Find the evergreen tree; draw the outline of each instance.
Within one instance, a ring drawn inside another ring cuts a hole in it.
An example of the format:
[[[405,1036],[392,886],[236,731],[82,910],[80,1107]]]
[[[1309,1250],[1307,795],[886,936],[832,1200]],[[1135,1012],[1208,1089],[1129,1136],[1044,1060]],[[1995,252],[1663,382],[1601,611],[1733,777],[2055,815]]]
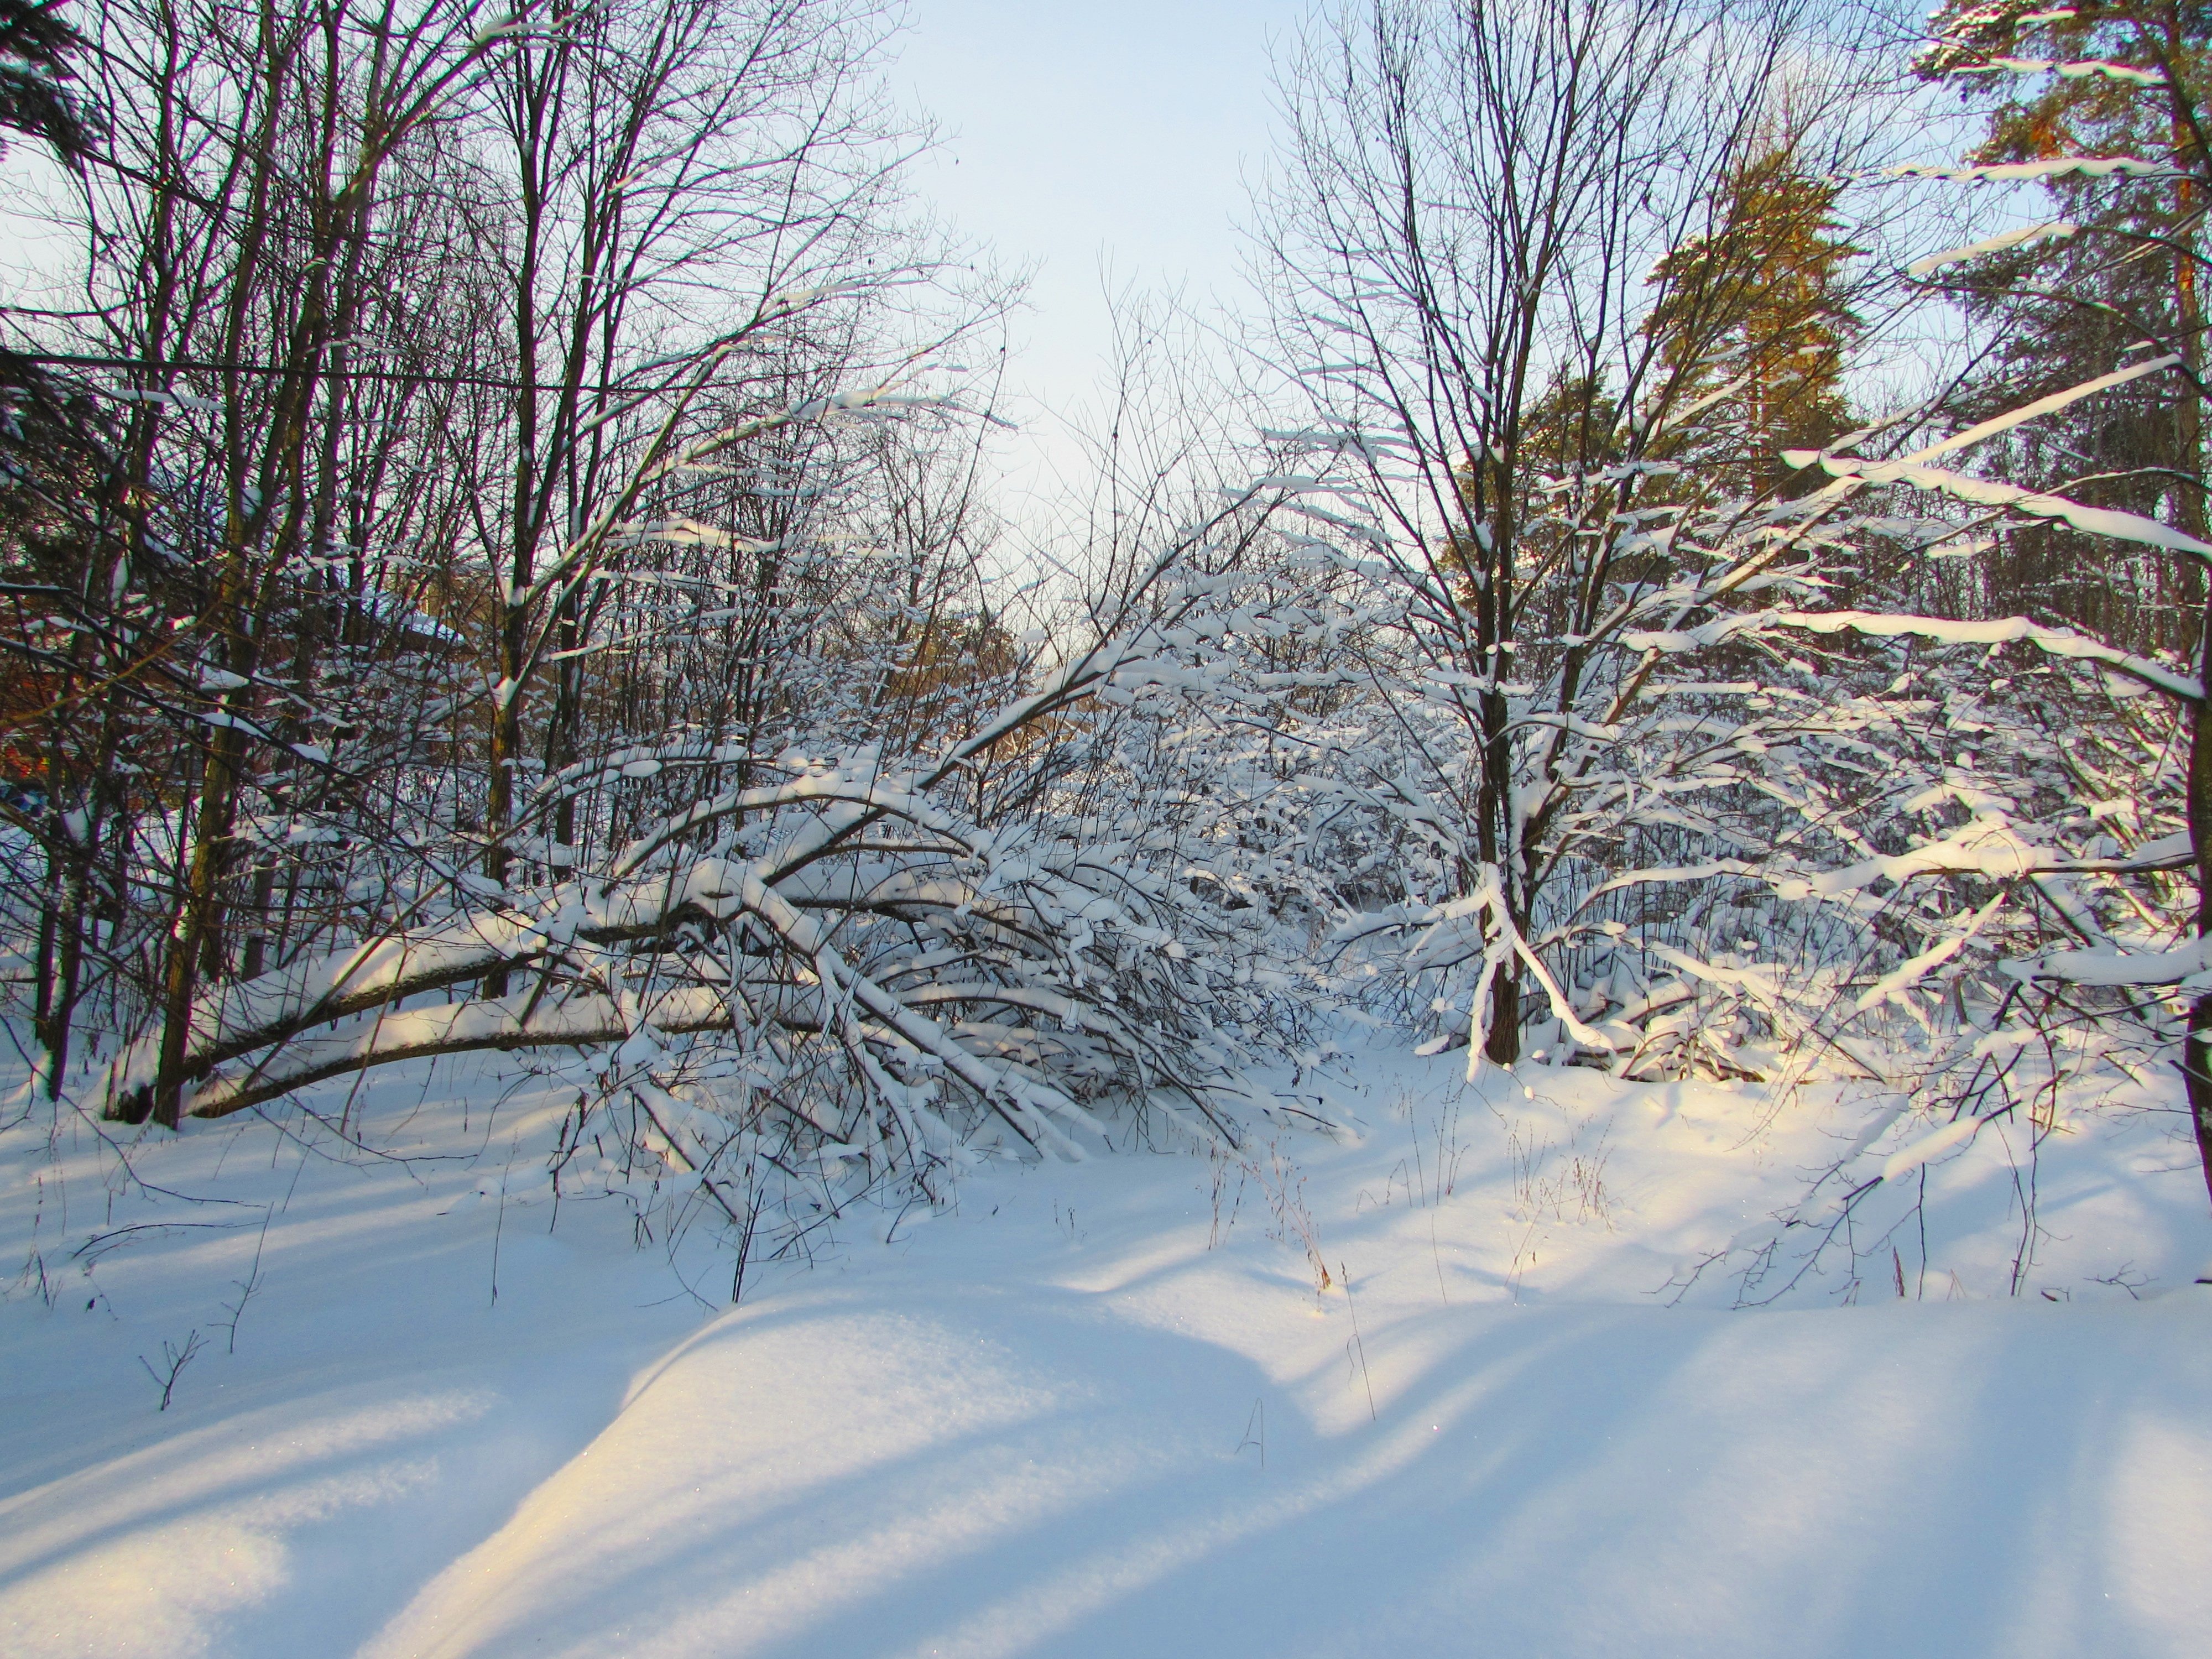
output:
[[[70,78],[70,57],[84,46],[82,38],[61,16],[58,0],[0,0],[0,132],[10,131],[45,140],[64,159],[73,161],[82,154],[91,137],[91,125],[85,112],[63,82]],[[5,139],[0,137],[0,153],[5,153]]]
[[[1845,264],[1863,251],[1846,241],[1836,205],[1843,182],[1804,173],[1792,143],[1778,143],[1736,169],[1714,203],[1709,232],[1666,255],[1650,277],[1660,293],[1645,327],[1660,341],[1669,407],[1709,402],[1710,416],[1684,428],[1677,441],[1655,445],[1654,452],[1708,477],[1710,487],[1741,497],[1755,495],[1796,480],[1778,458],[1784,448],[1820,448],[1851,425],[1842,380],[1845,353],[1863,326],[1850,304]]]
[[[2043,609],[2103,635],[2106,648],[2179,650],[2196,672],[2176,690],[2187,732],[2186,814],[2197,884],[2195,933],[2212,940],[2212,722],[2201,687],[2212,678],[2200,556],[2207,542],[2203,217],[2212,191],[2207,138],[2208,40],[2212,9],[2200,0],[2131,0],[2046,8],[2034,0],[2000,0],[1939,12],[1919,72],[1990,99],[1990,126],[1973,177],[2040,179],[2065,217],[1982,246],[1938,256],[1922,269],[1963,269],[1969,304],[2001,326],[1960,413],[2018,410],[2136,363],[2147,371],[2013,428],[1986,465],[2035,488],[2156,520],[2160,533],[2102,538],[2052,527],[2008,527],[1997,557],[1981,565],[1989,610]],[[2203,1169],[2212,1187],[2212,1073],[2203,1059],[2212,1039],[2212,993],[2185,977],[2190,1003],[2183,1066]],[[2169,529],[2191,538],[2180,559],[2167,553]]]
[[[2037,488],[2063,487],[2077,499],[2163,520],[2206,538],[2202,276],[2209,7],[2178,0],[2051,8],[2026,0],[1953,5],[1938,14],[1919,72],[1989,104],[1986,138],[1969,160],[1979,166],[2034,164],[2075,157],[2132,157],[2162,164],[2160,176],[2057,173],[2042,180],[2054,212],[2051,234],[1945,270],[1974,316],[1991,329],[1992,345],[1960,404],[1964,417],[1980,418],[2105,374],[2143,346],[2183,357],[2183,375],[2139,380],[2023,428],[1991,459],[1994,471]],[[2092,629],[2135,649],[2195,653],[2204,592],[2196,568],[2047,526],[2012,532],[1983,568],[1990,604],[2000,610],[2033,610]]]

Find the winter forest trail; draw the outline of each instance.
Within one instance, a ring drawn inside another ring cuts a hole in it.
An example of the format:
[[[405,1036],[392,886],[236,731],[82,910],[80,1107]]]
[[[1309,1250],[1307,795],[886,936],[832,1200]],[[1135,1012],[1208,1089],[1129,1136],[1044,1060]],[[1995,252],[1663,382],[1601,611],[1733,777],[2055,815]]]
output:
[[[1652,1293],[1683,1261],[1790,1199],[1828,1138],[1817,1111],[1767,1122],[1755,1093],[1523,1069],[1529,1087],[1458,1088],[1458,1060],[1380,1055],[1343,1089],[1357,1139],[1263,1130],[1245,1163],[1175,1153],[967,1170],[938,1213],[852,1211],[811,1269],[757,1265],[737,1310],[702,1310],[728,1256],[634,1249],[613,1205],[565,1204],[555,1231],[532,1153],[556,1109],[516,1094],[466,1144],[409,1144],[405,1101],[387,1091],[366,1120],[412,1164],[363,1168],[311,1158],[258,1121],[159,1145],[146,1179],[241,1200],[251,1224],[197,1230],[219,1206],[118,1200],[76,1188],[50,1239],[155,1223],[83,1271],[50,1246],[55,1295],[0,1305],[8,1362],[0,1453],[0,1645],[14,1655],[2183,1655],[2212,1613],[2211,1291],[2190,1284],[2205,1240],[2157,1115],[2089,1121],[2041,1166],[2045,1249],[2027,1297],[2005,1298],[2010,1166],[1988,1138],[1931,1169],[1926,1297],[1898,1299],[1916,1248],[1884,1245],[1850,1307],[1826,1289],[1746,1312],[1703,1279],[1681,1307]],[[57,1201],[71,1165],[14,1147],[9,1205]],[[137,1357],[203,1337],[165,1415]],[[440,1073],[441,1084],[489,1102],[489,1079]]]

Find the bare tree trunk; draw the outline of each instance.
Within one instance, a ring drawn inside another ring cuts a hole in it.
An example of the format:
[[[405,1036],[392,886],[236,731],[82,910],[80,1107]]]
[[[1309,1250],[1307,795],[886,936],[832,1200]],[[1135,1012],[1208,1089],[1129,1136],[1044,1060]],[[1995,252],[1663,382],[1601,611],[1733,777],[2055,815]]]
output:
[[[2198,892],[2195,927],[2199,939],[2212,938],[2212,717],[2208,717],[2206,702],[2199,701],[2191,707],[2191,742],[2187,783],[2187,811]],[[2183,1061],[2187,1097],[2209,1197],[2212,1199],[2212,992],[2199,995],[2191,1005]],[[2200,675],[2212,676],[2212,648],[2200,653]],[[2203,637],[2208,647],[2212,647],[2212,613],[2206,616]]]
[[[2183,531],[2201,542],[2208,538],[2208,515],[2203,483],[2203,444],[2202,402],[2197,388],[2203,385],[2203,313],[2198,294],[2193,233],[2185,232],[2177,271],[2179,333],[2189,373],[2178,410],[2183,449],[2196,476],[2176,493]],[[2212,937],[2212,718],[2205,699],[2190,705],[2191,735],[2186,810],[2198,888],[2196,927],[2199,939]],[[2209,1196],[2212,1199],[2212,992],[2191,1003],[2183,1066],[2187,1096]],[[2209,603],[2199,625],[2199,685],[2212,686],[2212,603]],[[2181,186],[2184,224],[2194,186],[2185,182]]]
[[[2175,493],[2180,528],[2202,543],[2209,536],[2203,453],[2204,319],[2199,285],[2197,234],[2191,218],[2203,189],[2197,180],[2186,178],[2177,183],[2174,283],[2178,331],[2185,377],[2177,410],[2179,444],[2189,476]],[[2185,808],[2198,886],[2196,928],[2199,939],[2212,937],[2212,717],[2204,697],[2190,706],[2191,738]],[[2183,1060],[2185,1089],[2208,1194],[2212,1200],[2212,992],[2197,998],[2191,1006]],[[2180,85],[2169,88],[2175,111],[2170,130],[2177,155],[2187,155],[2197,146]],[[2212,600],[2209,602],[2198,627],[2199,686],[2212,687]]]

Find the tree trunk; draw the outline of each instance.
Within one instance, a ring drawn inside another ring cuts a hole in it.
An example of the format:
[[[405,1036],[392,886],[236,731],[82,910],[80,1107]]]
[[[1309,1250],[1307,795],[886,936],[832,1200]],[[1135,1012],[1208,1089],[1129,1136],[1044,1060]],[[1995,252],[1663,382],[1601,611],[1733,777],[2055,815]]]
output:
[[[2199,189],[2194,180],[2184,180],[2176,186],[2179,244],[2176,252],[2175,295],[2181,347],[2189,378],[2177,410],[2180,453],[2191,478],[2175,493],[2183,531],[2201,541],[2207,538],[2202,393],[2203,380],[2203,308],[2197,280],[2196,236],[2189,223]],[[2212,720],[2203,699],[2191,706],[2191,743],[2186,808],[2198,890],[2196,932],[2200,939],[2212,935]],[[2212,994],[2192,1003],[2183,1061],[2186,1092],[2208,1193],[2212,1195]],[[2200,686],[2212,686],[2212,604],[2207,604],[2197,642]],[[2179,119],[2173,127],[2177,143],[2190,137]]]
[[[2191,737],[2187,789],[2187,811],[2198,891],[2196,922],[2198,938],[2212,937],[2212,721],[2202,700],[2191,708]],[[2212,1200],[2212,993],[2199,996],[2191,1006],[2183,1062],[2187,1097],[2209,1197]],[[2207,614],[2203,638],[2207,649],[2200,654],[2200,674],[2212,675],[2212,614]]]
[[[1510,1066],[1518,1062],[1521,1043],[1521,982],[1518,961],[1503,965],[1492,982],[1491,992],[1491,1017],[1485,1053],[1487,1059],[1502,1066]]]
[[[155,1121],[170,1129],[179,1126],[193,1000],[204,960],[219,956],[220,896],[230,844],[237,783],[243,759],[244,738],[236,726],[224,726],[214,733],[194,830],[191,857],[178,918],[172,937],[163,980],[163,1035],[150,1112]]]

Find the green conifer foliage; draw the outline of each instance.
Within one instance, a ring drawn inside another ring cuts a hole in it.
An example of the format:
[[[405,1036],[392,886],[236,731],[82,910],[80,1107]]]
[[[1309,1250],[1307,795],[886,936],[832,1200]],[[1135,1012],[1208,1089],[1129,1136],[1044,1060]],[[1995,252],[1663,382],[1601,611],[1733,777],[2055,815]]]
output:
[[[1942,272],[1986,331],[1991,347],[1969,383],[1961,413],[1981,418],[2104,374],[2143,349],[2180,354],[2185,373],[2137,381],[2021,428],[1991,459],[1995,470],[2019,482],[2173,523],[2202,539],[2207,537],[2203,415],[2203,225],[2207,164],[2205,119],[2212,7],[2176,0],[2067,5],[2012,0],[2003,4],[1953,4],[1937,15],[1919,72],[1988,106],[1986,138],[1969,160],[1980,166],[2044,162],[2070,157],[2134,157],[2174,169],[2163,176],[2057,174],[2042,182],[2058,234]],[[1985,567],[1993,605],[2040,612],[2096,630],[2133,649],[2196,654],[2203,596],[2201,574],[2188,563],[2086,539],[2059,526],[2012,531]]]
[[[1786,448],[1820,448],[1852,424],[1842,383],[1846,351],[1863,329],[1848,296],[1845,264],[1862,252],[1845,240],[1837,205],[1843,181],[1808,176],[1790,143],[1769,147],[1736,171],[1716,206],[1709,234],[1670,252],[1651,273],[1658,298],[1646,325],[1662,342],[1664,369],[1677,380],[1667,399],[1672,407],[1705,403],[1698,418],[1680,423],[1679,438],[1656,450],[1732,495],[1748,496],[1784,484],[1790,474],[1778,455]]]

